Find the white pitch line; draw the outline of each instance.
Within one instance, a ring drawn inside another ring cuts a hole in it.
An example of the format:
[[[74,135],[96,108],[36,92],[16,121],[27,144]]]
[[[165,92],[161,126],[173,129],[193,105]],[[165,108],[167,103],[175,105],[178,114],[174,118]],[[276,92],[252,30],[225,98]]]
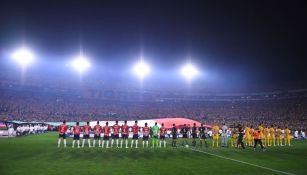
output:
[[[219,155],[203,151],[196,149],[189,148],[190,150],[199,152],[213,156],[228,160],[230,160],[241,163],[246,164],[252,166],[253,166],[264,169],[279,173],[289,175],[295,175],[295,174],[282,171],[266,167],[250,163],[239,160],[238,160],[231,158],[226,157]]]

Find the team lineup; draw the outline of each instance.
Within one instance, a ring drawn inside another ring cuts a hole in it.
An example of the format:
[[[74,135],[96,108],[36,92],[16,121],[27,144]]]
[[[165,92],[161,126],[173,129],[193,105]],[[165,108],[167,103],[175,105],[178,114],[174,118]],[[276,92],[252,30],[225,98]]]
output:
[[[245,149],[245,146],[256,148],[259,143],[262,150],[265,151],[267,147],[274,146],[282,146],[286,145],[291,146],[290,139],[291,141],[291,132],[289,128],[283,129],[279,127],[275,128],[272,124],[271,127],[266,127],[261,123],[258,127],[248,126],[244,127],[239,124],[235,127],[228,128],[224,123],[221,128],[215,124],[211,129],[204,127],[203,123],[199,128],[197,127],[195,122],[191,128],[185,124],[179,130],[175,125],[170,129],[165,128],[163,122],[160,128],[156,122],[154,126],[150,127],[145,122],[144,126],[139,126],[137,121],[131,126],[127,125],[127,121],[124,121],[124,124],[120,126],[116,120],[114,126],[110,126],[107,121],[103,127],[97,120],[97,124],[93,127],[89,126],[89,122],[85,125],[81,127],[78,121],[72,128],[73,137],[72,148],[76,146],[79,148],[84,148],[86,142],[89,148],[96,146],[96,142],[98,142],[98,147],[104,148],[112,148],[116,143],[116,148],[123,148],[123,143],[125,148],[138,148],[138,139],[141,138],[143,147],[149,147],[149,138],[152,142],[151,147],[166,147],[166,136],[172,139],[171,147],[176,148],[177,146],[177,138],[181,137],[181,146],[189,147],[188,138],[192,138],[192,146],[197,147],[197,140],[199,140],[199,147],[209,147],[207,140],[208,138],[212,138],[212,148],[219,147],[220,138],[221,136],[221,147],[232,147]],[[58,142],[58,147],[60,147],[62,139],[64,148],[68,147],[66,139],[68,130],[68,127],[65,120],[63,123],[58,128],[59,137]],[[132,140],[129,146],[128,140],[130,131],[132,134]],[[90,133],[94,132],[93,142],[91,142]],[[80,143],[80,138],[81,132],[83,135],[82,143]],[[139,132],[143,135],[140,137]]]

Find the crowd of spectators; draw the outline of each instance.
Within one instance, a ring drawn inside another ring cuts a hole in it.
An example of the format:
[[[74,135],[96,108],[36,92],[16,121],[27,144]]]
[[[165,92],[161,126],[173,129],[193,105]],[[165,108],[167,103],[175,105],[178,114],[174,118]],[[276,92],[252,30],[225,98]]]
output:
[[[41,91],[6,91],[0,94],[0,120],[12,121],[13,120],[24,121],[49,122],[66,120],[67,121],[123,120],[133,120],[178,117],[188,118],[209,124],[217,124],[222,125],[223,121],[228,125],[235,123],[258,125],[261,121],[266,125],[272,125],[284,127],[287,126],[293,129],[307,128],[307,98],[299,98],[267,100],[247,100],[233,101],[229,100],[225,101],[188,101],[182,100],[146,101],[126,101],[116,100],[94,99],[89,99],[78,96],[61,95]]]

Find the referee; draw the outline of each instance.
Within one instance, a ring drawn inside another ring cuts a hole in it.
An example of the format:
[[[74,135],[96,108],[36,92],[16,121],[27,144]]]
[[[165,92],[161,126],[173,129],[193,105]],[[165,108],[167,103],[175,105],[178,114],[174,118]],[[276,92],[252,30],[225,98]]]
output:
[[[172,129],[171,128],[172,140],[172,147],[178,147],[176,146],[177,134],[177,129],[175,124],[174,122]]]
[[[243,141],[244,131],[243,126],[242,128],[241,124],[238,124],[238,130],[239,134],[237,144],[237,149],[239,145],[240,144],[243,149],[245,149]]]

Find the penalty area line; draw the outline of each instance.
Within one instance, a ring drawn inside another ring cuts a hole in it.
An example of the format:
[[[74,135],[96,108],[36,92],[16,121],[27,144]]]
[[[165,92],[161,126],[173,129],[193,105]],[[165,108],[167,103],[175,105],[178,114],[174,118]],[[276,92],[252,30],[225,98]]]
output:
[[[223,156],[215,154],[200,150],[197,149],[187,148],[193,151],[199,152],[202,153],[213,156],[228,160],[234,161],[237,162],[248,165],[260,168],[271,171],[283,174],[290,175],[295,175],[295,174],[287,172],[274,169],[262,166],[256,164],[250,163],[243,161],[231,158],[230,158]]]

